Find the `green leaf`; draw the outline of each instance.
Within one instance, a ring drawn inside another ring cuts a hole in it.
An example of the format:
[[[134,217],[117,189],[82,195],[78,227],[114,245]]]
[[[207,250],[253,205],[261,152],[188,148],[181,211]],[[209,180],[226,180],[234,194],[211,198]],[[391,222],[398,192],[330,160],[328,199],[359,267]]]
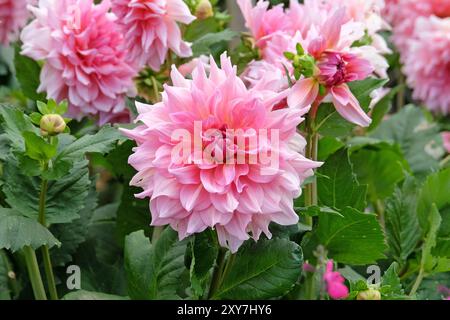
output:
[[[213,233],[209,230],[195,235],[191,242],[191,253],[192,257],[190,271],[190,279],[193,290],[197,297],[201,297],[203,295],[206,282],[211,269],[213,268],[219,251]]]
[[[404,290],[398,275],[398,271],[399,267],[397,263],[393,262],[385,272],[382,278],[381,287],[382,298],[387,300],[396,299],[406,298]]]
[[[24,174],[31,177],[38,176],[42,173],[42,166],[40,161],[32,159],[24,154],[17,154],[16,157],[18,161],[20,170],[23,174]]]
[[[21,132],[28,131],[33,132],[37,134],[39,133],[38,129],[33,125],[29,117],[22,111],[16,108],[12,107],[2,104],[0,104],[0,113],[3,119],[2,127],[7,137],[11,143],[11,146],[15,147],[22,151],[26,150],[25,149],[24,140]]]
[[[85,135],[68,146],[63,150],[58,155],[55,161],[64,160],[71,160],[76,159],[83,158],[86,153],[92,152],[103,153],[107,153],[115,145],[116,141],[122,137],[119,131],[115,128],[109,126],[105,126],[100,129],[100,131],[93,135]]]
[[[432,252],[433,256],[444,257],[450,257],[450,205],[444,209],[441,209],[440,212],[442,220],[437,236],[437,243],[435,247]]]
[[[391,108],[393,98],[394,98],[402,86],[400,85],[399,85],[394,88],[390,89],[390,91],[382,98],[375,105],[372,109],[371,112],[371,117],[372,121],[369,127],[368,126],[368,131],[372,131],[377,128]]]
[[[118,205],[117,201],[112,203],[109,203],[100,207],[95,210],[89,224],[88,238],[93,239],[96,256],[99,262],[110,265],[116,263],[123,253],[123,247],[121,247],[117,240],[116,233],[116,216]]]
[[[256,243],[252,241],[247,241],[239,250],[229,271],[225,276],[213,299],[267,299],[281,297],[291,290],[300,276],[303,259],[301,248],[296,243],[283,239],[274,239],[272,240],[260,240]]]
[[[145,235],[143,231],[138,231],[128,235],[125,239],[125,266],[128,282],[128,293],[131,298],[136,299],[150,299],[150,289],[152,278],[150,267],[153,257],[152,246],[149,239]]]
[[[424,234],[426,234],[429,229],[429,222],[428,218],[432,210],[432,206],[435,205],[439,211],[449,206],[450,206],[450,199],[449,195],[450,185],[450,168],[448,168],[439,172],[429,175],[426,180],[419,195],[417,211],[420,225]]]
[[[26,154],[28,156],[32,159],[40,161],[44,161],[49,160],[55,156],[57,152],[57,145],[58,143],[56,138],[54,138],[52,143],[49,143],[40,136],[33,132],[26,131],[22,133],[25,140],[25,144]]]
[[[139,199],[134,196],[135,194],[139,193],[139,189],[131,186],[126,185],[124,187],[119,207],[117,211],[116,232],[117,239],[123,244],[124,238],[129,234],[143,229],[146,235],[151,234],[150,222],[149,201],[148,199]]]
[[[227,29],[222,31],[214,33],[209,33],[202,36],[196,40],[192,45],[193,56],[199,56],[202,54],[210,54],[212,46],[219,43],[224,42],[228,42],[232,40],[237,34],[236,32]]]
[[[324,136],[345,137],[351,132],[355,125],[351,123],[344,119],[341,115],[337,113],[333,104],[329,103],[322,103],[318,109],[316,123],[319,127],[320,124],[319,133]]]
[[[40,74],[41,70],[39,64],[35,61],[30,58],[20,55],[20,47],[16,46],[14,62],[15,66],[16,73],[16,77],[20,84],[22,91],[26,97],[34,101],[41,100],[41,101],[45,100],[45,95],[41,93],[37,93],[37,90],[40,84]]]
[[[52,113],[49,107],[46,103],[41,101],[37,101],[36,104],[37,108],[42,115],[48,114]]]
[[[135,232],[127,237],[125,243],[125,267],[127,275],[129,294],[132,299],[178,299],[177,292],[180,276],[186,269],[184,262],[184,257],[186,249],[186,241],[178,241],[177,233],[168,227],[162,234],[156,243],[152,246],[149,241],[142,231]]]
[[[409,176],[405,179],[402,188],[396,187],[392,196],[386,199],[385,208],[385,215],[387,238],[390,250],[395,259],[401,264],[405,263],[408,257],[415,249],[421,237],[421,230],[419,226],[417,214],[417,199],[418,187],[416,182],[413,177]]]
[[[183,36],[186,41],[193,42],[205,35],[219,32],[221,28],[220,23],[213,18],[215,17],[211,17],[206,19],[201,20],[199,19],[195,20],[187,26],[184,32]]]
[[[359,183],[368,185],[368,192],[370,200],[373,203],[380,199],[384,199],[392,194],[397,183],[403,180],[405,176],[405,171],[408,166],[402,155],[401,151],[395,146],[390,145],[386,143],[378,143],[364,146],[360,146],[350,154],[350,160],[353,166],[353,170],[356,174]]]
[[[78,291],[68,293],[61,299],[64,300],[130,300],[128,299],[130,298],[121,296],[108,294],[99,292],[95,292],[82,290],[78,290]]]
[[[50,226],[50,230],[54,236],[60,240],[62,244],[60,248],[52,248],[51,251],[52,262],[53,266],[63,266],[72,261],[72,256],[78,248],[86,239],[88,232],[89,222],[97,203],[97,195],[93,186],[92,186],[88,196],[85,201],[85,207],[79,212],[80,218],[73,221],[67,224],[58,224]]]
[[[67,223],[79,218],[79,211],[85,206],[85,202],[90,186],[89,173],[87,165],[88,161],[77,161],[68,175],[56,181],[49,181],[48,186],[45,211],[47,224],[62,223]],[[3,190],[6,196],[6,201],[13,209],[30,218],[37,219],[38,213],[38,208],[41,180],[36,177],[30,177],[23,175],[20,171],[14,158],[9,157],[5,164],[4,177],[5,184]]]
[[[328,157],[336,152],[343,147],[344,147],[344,143],[337,138],[328,136],[326,136],[321,138],[319,142],[318,153],[318,160],[323,161],[325,161]]]
[[[328,255],[336,261],[347,264],[360,265],[374,263],[379,259],[383,259],[386,246],[384,240],[384,236],[375,214],[362,213],[355,209],[347,207],[338,214],[333,214],[320,212],[318,225],[312,233],[310,238],[306,244],[305,251],[310,253],[317,248],[318,245],[323,245],[328,251]]]
[[[26,246],[31,246],[34,250],[44,245],[51,247],[60,245],[60,243],[46,228],[33,219],[21,215],[18,212],[11,209],[4,208],[0,208],[0,249],[4,248],[15,252]]]
[[[9,285],[10,279],[8,275],[9,270],[8,265],[9,265],[8,258],[5,251],[1,249],[0,250],[0,300],[11,300],[11,291]]]
[[[372,137],[397,143],[401,148],[405,157],[408,162],[412,172],[419,175],[425,175],[439,168],[439,156],[443,156],[440,145],[440,136],[438,126],[434,123],[430,123],[426,118],[422,110],[416,106],[409,105],[404,108],[398,113],[394,115],[390,118],[382,122],[378,128],[371,134]]]
[[[318,169],[319,174],[317,178],[319,205],[343,209],[348,206],[353,207],[359,210],[363,210],[366,206],[366,200],[367,186],[361,186],[357,181],[350,164],[347,150],[342,149],[329,157],[323,166]]]
[[[367,112],[371,101],[371,94],[374,90],[379,88],[386,84],[390,80],[386,79],[381,79],[370,77],[363,80],[355,81],[348,83],[350,89],[359,102],[362,108]]]
[[[428,233],[422,246],[422,250],[421,265],[429,272],[436,268],[439,262],[432,254],[432,250],[436,245],[437,232],[439,230],[442,219],[437,208],[433,202],[430,213],[428,217],[429,227]]]

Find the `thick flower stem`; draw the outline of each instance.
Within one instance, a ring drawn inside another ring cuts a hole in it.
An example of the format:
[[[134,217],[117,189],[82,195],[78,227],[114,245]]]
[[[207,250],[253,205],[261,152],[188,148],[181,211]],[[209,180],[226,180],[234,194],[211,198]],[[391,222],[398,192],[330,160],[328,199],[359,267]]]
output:
[[[419,273],[414,283],[410,293],[409,296],[411,297],[415,295],[422,282],[424,275],[424,269],[422,265],[419,271]]]
[[[226,257],[226,249],[222,248],[220,248],[216,262],[216,264],[214,268],[208,295],[208,299],[210,299],[213,297],[217,290],[220,286],[223,276],[224,272]]]
[[[43,245],[41,249],[44,264],[44,268],[46,276],[48,287],[50,294],[50,298],[53,300],[58,300],[58,296],[53,271],[50,255],[49,249],[47,245]],[[48,187],[48,182],[46,179],[42,179],[40,192],[39,203],[39,211],[38,220],[40,224],[46,227],[45,212],[46,195]]]
[[[315,113],[318,107],[313,107],[312,113],[308,117],[306,120],[306,131],[307,139],[306,154],[306,158],[316,161],[317,160],[318,144],[318,134],[315,129],[314,125],[315,119]],[[314,177],[313,181],[305,186],[305,206],[307,207],[317,205],[318,201],[317,194],[317,181]],[[306,217],[306,224],[312,227],[312,217]]]
[[[164,230],[164,227],[162,226],[155,226],[153,229],[152,237],[151,242],[153,244],[155,244],[158,239],[159,239],[161,235]]]
[[[23,248],[23,252],[27,267],[30,280],[34,294],[36,300],[47,300],[47,298],[44,287],[37,260],[34,250],[31,247],[27,246]]]

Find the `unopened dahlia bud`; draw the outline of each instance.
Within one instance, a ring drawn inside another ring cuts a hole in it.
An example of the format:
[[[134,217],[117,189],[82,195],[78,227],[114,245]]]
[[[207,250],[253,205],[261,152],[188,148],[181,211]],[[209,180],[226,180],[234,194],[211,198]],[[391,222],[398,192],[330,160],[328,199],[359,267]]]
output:
[[[200,0],[199,4],[197,6],[196,10],[195,15],[198,19],[203,20],[213,16],[214,12],[213,13],[213,8],[209,0]]]
[[[53,136],[63,132],[66,128],[66,124],[64,120],[61,115],[55,114],[47,114],[42,117],[40,123],[41,134],[44,136],[49,136],[47,135]]]
[[[362,291],[358,293],[357,300],[381,300],[381,295],[380,291],[377,290],[372,288],[367,289],[369,290]]]

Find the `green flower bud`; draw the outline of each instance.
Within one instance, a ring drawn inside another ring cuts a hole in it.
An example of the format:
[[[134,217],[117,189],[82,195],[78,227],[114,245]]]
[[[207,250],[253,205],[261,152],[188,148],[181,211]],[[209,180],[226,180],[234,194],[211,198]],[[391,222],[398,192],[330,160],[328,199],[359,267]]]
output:
[[[66,124],[62,116],[61,116],[57,114],[46,114],[48,115],[43,115],[40,121],[40,125],[41,133],[44,136],[53,136],[58,134],[64,132],[65,128],[66,128]]]
[[[370,288],[367,290],[359,292],[357,296],[357,300],[381,300],[381,295],[380,291],[377,290],[372,288]]]
[[[209,0],[200,0],[199,4],[197,5],[195,15],[199,20],[203,20],[213,16],[214,15],[213,8]]]

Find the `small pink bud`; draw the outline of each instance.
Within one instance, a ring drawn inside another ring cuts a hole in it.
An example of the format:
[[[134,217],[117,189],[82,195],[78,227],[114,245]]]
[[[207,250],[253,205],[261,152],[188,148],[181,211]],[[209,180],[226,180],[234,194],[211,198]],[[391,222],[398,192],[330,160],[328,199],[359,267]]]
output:
[[[339,272],[333,271],[333,261],[329,259],[326,266],[326,270],[323,278],[326,283],[327,290],[329,295],[332,299],[338,300],[339,299],[343,299],[347,297],[349,293],[348,288],[344,284],[345,280]]]

